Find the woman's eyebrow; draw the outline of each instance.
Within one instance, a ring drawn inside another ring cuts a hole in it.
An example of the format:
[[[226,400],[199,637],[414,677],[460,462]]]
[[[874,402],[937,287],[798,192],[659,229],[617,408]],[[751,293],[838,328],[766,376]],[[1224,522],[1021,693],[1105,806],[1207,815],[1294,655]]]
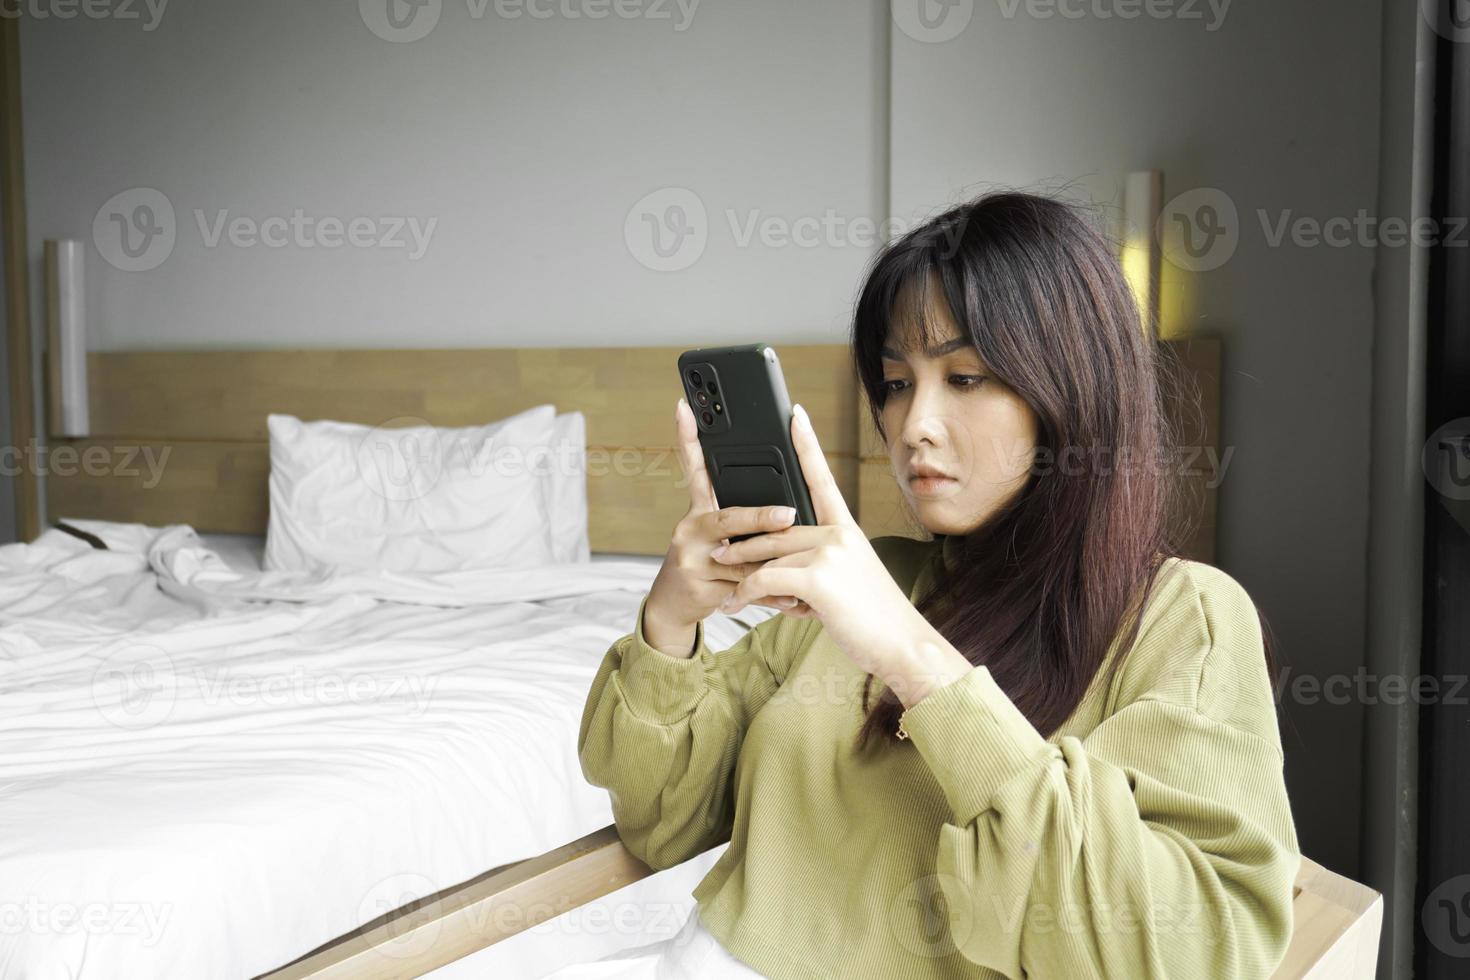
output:
[[[938,345],[924,349],[924,353],[931,358],[936,358],[970,345],[967,337],[957,337]],[[901,354],[889,347],[883,347],[880,352],[881,358],[890,360],[901,361],[905,359]]]

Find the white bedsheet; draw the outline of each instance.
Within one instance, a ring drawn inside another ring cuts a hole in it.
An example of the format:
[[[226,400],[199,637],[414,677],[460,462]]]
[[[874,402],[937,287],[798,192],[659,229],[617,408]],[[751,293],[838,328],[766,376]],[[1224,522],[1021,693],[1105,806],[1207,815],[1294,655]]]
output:
[[[606,792],[585,783],[576,756],[576,732],[588,685],[606,648],[628,629],[657,565],[617,561],[410,579],[365,572],[324,576],[238,571],[204,546],[190,529],[75,522],[108,542],[105,552],[54,529],[30,545],[0,546],[0,975],[7,977],[248,977],[276,967],[404,902],[574,839],[612,821]],[[712,646],[725,647],[771,611],[752,608],[736,620],[716,615],[705,626]]]

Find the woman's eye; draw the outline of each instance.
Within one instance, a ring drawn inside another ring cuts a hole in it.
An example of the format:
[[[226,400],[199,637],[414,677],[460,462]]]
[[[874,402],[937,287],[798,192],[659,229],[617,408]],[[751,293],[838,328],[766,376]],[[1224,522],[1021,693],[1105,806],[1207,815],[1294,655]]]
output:
[[[897,393],[900,386],[907,384],[904,380],[897,379],[887,380],[882,382],[882,387],[885,394],[890,394]]]
[[[950,375],[951,382],[955,383],[960,387],[974,387],[980,385],[985,380],[985,376],[975,375],[958,375]]]

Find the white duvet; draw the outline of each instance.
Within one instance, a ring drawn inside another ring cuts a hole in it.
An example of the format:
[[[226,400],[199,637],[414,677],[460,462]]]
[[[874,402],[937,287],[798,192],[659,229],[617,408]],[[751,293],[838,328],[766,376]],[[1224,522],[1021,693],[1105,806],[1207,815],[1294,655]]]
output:
[[[249,977],[273,969],[405,902],[564,843],[612,822],[607,793],[584,782],[576,756],[576,732],[587,689],[606,648],[629,628],[656,569],[651,564],[616,561],[422,577],[360,573],[321,575],[235,571],[188,529],[76,522],[106,540],[106,552],[55,529],[28,545],[0,546],[0,977]],[[769,610],[737,619],[715,616],[705,626],[712,647],[727,647]]]

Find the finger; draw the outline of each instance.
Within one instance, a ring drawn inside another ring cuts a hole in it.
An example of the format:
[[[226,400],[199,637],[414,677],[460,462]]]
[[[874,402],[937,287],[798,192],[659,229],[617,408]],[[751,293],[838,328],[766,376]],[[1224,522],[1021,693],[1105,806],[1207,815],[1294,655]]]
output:
[[[818,440],[805,409],[799,403],[793,406],[792,435],[802,472],[811,496],[818,525],[855,524],[844,499],[822,453]]]
[[[697,425],[692,412],[685,399],[681,397],[676,406],[676,439],[682,468],[688,484],[692,509],[697,512],[707,512],[716,510],[718,506],[707,470],[703,453],[698,437]]]
[[[709,581],[723,581],[737,584],[764,566],[762,562],[752,562],[726,566],[716,561],[711,563],[713,567],[709,577]]]
[[[783,530],[763,534],[714,549],[711,556],[717,562],[735,565],[747,563],[760,563],[813,549],[823,542],[830,533],[819,527],[804,525],[793,525]]]
[[[809,576],[805,567],[793,566],[773,566],[768,564],[742,581],[720,607],[721,611],[728,613],[735,612],[757,598],[764,596],[792,596],[805,601],[809,593]]]
[[[699,529],[706,539],[713,541],[744,534],[758,534],[766,532],[783,530],[792,525],[795,519],[794,509],[789,507],[749,507],[733,506],[705,513],[699,519]]]

